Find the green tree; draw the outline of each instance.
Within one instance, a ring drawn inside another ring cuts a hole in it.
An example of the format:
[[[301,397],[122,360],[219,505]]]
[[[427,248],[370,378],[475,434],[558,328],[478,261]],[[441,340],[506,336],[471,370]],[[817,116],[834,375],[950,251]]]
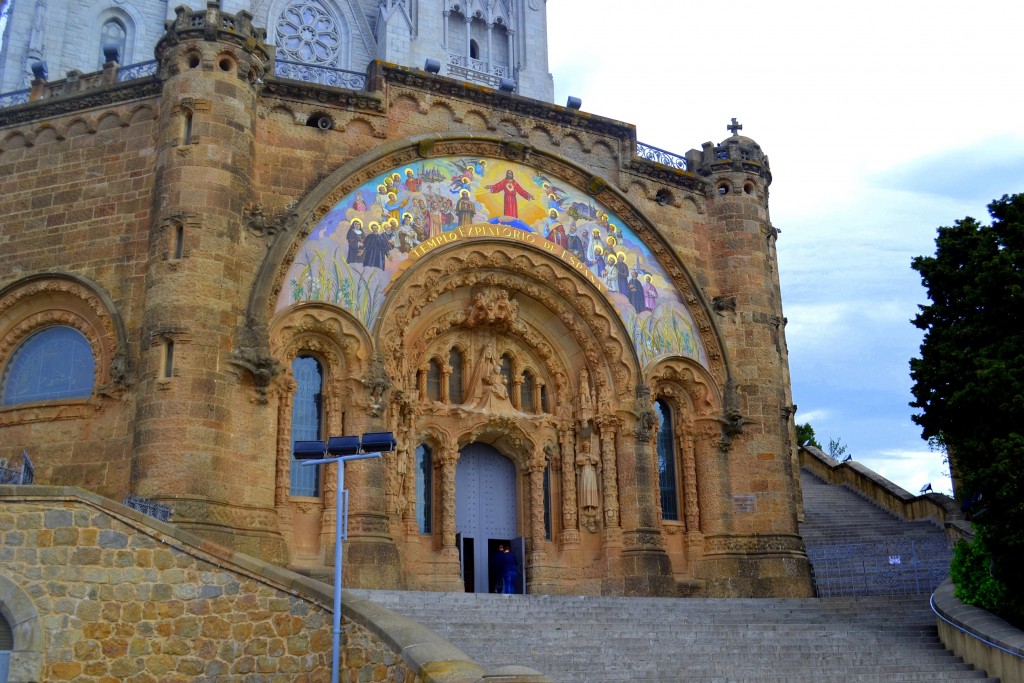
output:
[[[820,449],[822,448],[821,444],[817,441],[813,427],[808,423],[796,424],[796,431],[798,446],[812,446]]]
[[[974,507],[976,529],[991,557],[992,576],[1007,587],[1006,616],[1020,623],[1024,615],[1024,408],[1024,194],[1003,197],[988,206],[993,222],[987,227],[968,217],[938,231],[935,256],[914,258],[911,266],[919,272],[931,303],[922,307],[912,323],[925,332],[919,357],[910,361],[914,400],[911,405],[921,411],[912,418],[922,429],[924,438],[945,448],[957,477],[957,496],[962,500],[980,499]]]

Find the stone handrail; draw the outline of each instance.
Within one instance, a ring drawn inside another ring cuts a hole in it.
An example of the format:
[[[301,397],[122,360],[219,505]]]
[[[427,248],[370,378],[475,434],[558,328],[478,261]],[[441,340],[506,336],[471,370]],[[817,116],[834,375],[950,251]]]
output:
[[[930,520],[944,527],[952,540],[971,536],[970,524],[965,521],[957,503],[950,497],[935,493],[916,495],[910,493],[861,464],[852,460],[840,463],[827,456],[818,447],[804,446],[799,449],[800,466],[827,483],[847,486],[860,495],[901,518],[909,521]]]
[[[1024,683],[1024,632],[982,609],[964,604],[954,596],[954,584],[947,579],[934,593],[931,600],[932,608],[938,619],[939,636],[945,646],[968,663],[1005,683]]]

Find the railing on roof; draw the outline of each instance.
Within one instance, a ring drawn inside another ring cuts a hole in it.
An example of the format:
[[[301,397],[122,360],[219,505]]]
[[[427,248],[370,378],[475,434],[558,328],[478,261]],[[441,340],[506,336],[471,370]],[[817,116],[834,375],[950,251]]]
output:
[[[24,89],[0,95],[0,108],[4,108],[19,105],[28,102],[31,91],[31,89]]]
[[[277,77],[355,90],[366,90],[366,75],[363,73],[323,66],[296,62],[280,59],[276,59],[274,72]]]
[[[42,100],[100,89],[116,78],[117,83],[122,83],[156,77],[158,70],[158,60],[150,60],[145,62],[121,66],[116,64],[112,66],[114,76],[108,76],[108,69],[85,74],[76,70],[69,71],[64,79],[49,82],[43,81],[37,96],[33,97],[33,88],[0,94],[0,109],[16,106],[35,100]]]
[[[19,468],[9,465],[6,460],[0,460],[0,484],[28,485],[34,483],[34,468],[26,451],[23,451],[21,467]]]
[[[146,62],[123,66],[118,68],[117,77],[118,82],[124,82],[137,79],[156,76],[158,69],[158,61],[154,59]]]
[[[689,170],[687,162],[685,158],[670,152],[666,150],[639,142],[637,142],[637,156],[662,165],[685,171]]]
[[[169,521],[172,511],[168,505],[156,502],[146,498],[132,494],[128,494],[124,501],[124,505],[164,522]]]

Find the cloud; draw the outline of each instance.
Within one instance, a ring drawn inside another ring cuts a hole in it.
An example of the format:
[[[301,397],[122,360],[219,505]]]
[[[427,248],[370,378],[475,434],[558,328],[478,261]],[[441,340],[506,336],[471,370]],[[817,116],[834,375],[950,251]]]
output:
[[[964,201],[986,203],[1005,194],[1024,191],[1024,139],[1001,136],[997,138],[991,138],[970,146],[944,150],[911,160],[906,163],[870,175],[867,179],[873,186],[892,188],[937,197],[952,198]],[[984,222],[987,215],[974,216]]]

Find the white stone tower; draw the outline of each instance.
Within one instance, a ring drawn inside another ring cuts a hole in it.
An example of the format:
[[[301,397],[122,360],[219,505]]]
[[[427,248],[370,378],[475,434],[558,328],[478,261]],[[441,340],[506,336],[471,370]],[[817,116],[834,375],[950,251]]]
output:
[[[361,81],[344,72],[364,73],[369,62],[379,59],[421,69],[429,58],[441,63],[441,75],[497,88],[504,78],[514,82],[517,94],[551,102],[554,86],[548,68],[546,0],[223,0],[220,5],[225,12],[250,12],[255,25],[267,27],[267,42],[277,47],[277,74],[286,77],[357,88]],[[88,73],[100,70],[105,60],[104,45],[117,46],[119,63],[126,65],[153,60],[155,45],[164,32],[164,21],[174,17],[179,0],[0,0],[0,6],[6,5],[8,18],[0,51],[0,91],[7,92],[29,87],[33,62],[45,61],[52,81],[62,78],[70,71]]]

